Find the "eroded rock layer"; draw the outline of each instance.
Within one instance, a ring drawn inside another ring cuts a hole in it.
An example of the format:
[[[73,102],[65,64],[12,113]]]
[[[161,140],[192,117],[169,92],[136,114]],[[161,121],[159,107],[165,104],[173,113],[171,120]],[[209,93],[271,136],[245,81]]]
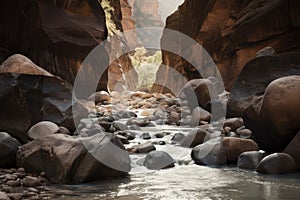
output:
[[[224,81],[226,88],[229,89],[246,63],[251,59],[255,58],[257,51],[266,46],[270,46],[274,48],[277,53],[295,51],[299,51],[300,37],[299,27],[300,25],[300,2],[296,0],[272,0],[244,1],[232,0],[228,1],[222,0],[191,0],[185,2],[178,10],[167,18],[166,28],[178,31],[183,33],[202,44],[205,49],[216,63]],[[163,64],[167,65],[183,74],[187,80],[202,77],[192,66],[179,56],[163,50]],[[167,88],[161,85],[167,85],[172,82],[178,90],[183,86],[183,82],[178,81],[173,77],[167,77],[168,71],[162,66],[157,74],[157,81],[160,85],[157,84],[153,86],[152,91],[157,92],[168,92]],[[182,52],[188,48],[180,45],[180,38],[169,40],[166,32],[162,38],[162,45],[168,40],[169,45],[178,45],[178,53]],[[202,55],[196,55],[200,58]],[[191,56],[195,57],[192,52]]]

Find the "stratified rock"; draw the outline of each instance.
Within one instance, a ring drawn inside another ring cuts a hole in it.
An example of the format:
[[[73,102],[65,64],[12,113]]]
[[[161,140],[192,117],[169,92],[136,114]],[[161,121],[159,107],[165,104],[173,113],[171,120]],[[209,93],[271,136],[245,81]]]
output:
[[[76,77],[78,71],[82,65],[84,69],[81,77],[77,77],[84,86],[91,84],[98,85],[98,89],[107,90],[107,74],[108,56],[104,48],[99,46],[97,57],[101,62],[95,64],[88,61],[83,64],[83,62],[89,53],[99,44],[107,39],[107,31],[105,15],[100,3],[96,0],[82,1],[81,0],[41,1],[36,0],[28,2],[16,0],[15,1],[5,0],[1,2],[0,14],[1,18],[0,25],[1,29],[0,34],[0,38],[5,38],[2,43],[1,53],[5,53],[7,57],[15,53],[20,53],[27,56],[35,63],[52,74],[60,77],[72,84]],[[91,95],[89,90],[86,95]],[[100,76],[100,83],[97,77]]]
[[[38,174],[44,171],[48,179],[49,180],[54,183],[76,183],[101,180],[126,175],[130,170],[130,159],[123,146],[118,139],[117,139],[112,135],[102,133],[94,135],[95,136],[80,139],[61,134],[57,134],[37,139],[23,146],[18,150],[17,157],[17,165],[25,168],[27,172]],[[112,167],[119,167],[117,168],[110,168]],[[108,164],[112,164],[109,167]]]
[[[208,141],[202,144],[197,146],[192,150],[191,155],[196,164],[203,165],[222,165],[226,164],[226,150],[223,145],[222,142],[222,138],[220,137]]]
[[[259,151],[248,151],[243,153],[239,156],[237,165],[239,168],[246,169],[256,169],[259,163],[266,155],[266,153]]]
[[[24,74],[39,75],[50,76],[54,76],[45,70],[39,67],[35,64],[28,58],[24,56],[19,54],[16,54],[11,56],[4,61],[0,67],[0,73],[9,73]]]
[[[269,84],[265,92],[260,112],[259,117],[260,124],[263,129],[260,133],[256,133],[255,136],[258,141],[262,146],[262,148],[268,150],[272,151],[277,150],[283,150],[289,143],[300,129],[300,124],[297,120],[300,115],[300,76],[288,76],[276,80]]]
[[[258,151],[259,149],[258,145],[252,140],[250,139],[246,139],[231,137],[224,137],[222,141],[222,145],[223,145],[226,151],[227,164],[228,163],[236,163],[240,154],[249,151]]]
[[[300,132],[297,133],[297,134],[288,145],[285,149],[284,152],[285,153],[286,153],[293,157],[296,163],[298,171],[300,171]]]
[[[148,153],[146,157],[143,165],[149,169],[154,170],[166,169],[169,168],[174,167],[174,160],[168,153],[161,151],[153,151],[149,153]]]
[[[8,134],[4,132],[0,132],[0,168],[6,168],[15,167],[16,165],[16,154],[19,146],[21,146],[21,145],[17,140],[13,138]]]
[[[20,142],[25,143],[28,141],[25,133],[29,128],[38,122],[43,121],[49,121],[64,126],[70,130],[71,132],[75,130],[74,119],[77,122],[80,118],[88,115],[88,111],[84,108],[80,102],[72,103],[72,90],[70,85],[64,81],[55,77],[42,76],[36,75],[22,75],[10,74],[4,73],[6,74],[0,74],[0,107],[1,111],[0,118],[1,123],[0,125],[0,129],[7,132],[20,141]],[[74,109],[72,110],[72,105]]]
[[[256,170],[256,171],[260,173],[271,174],[277,174],[294,173],[298,170],[297,169],[294,159],[289,155],[285,153],[275,153],[268,156],[267,156],[261,160]]]
[[[300,11],[300,2],[297,0],[284,0],[268,1],[264,0],[248,1],[233,0],[229,2],[222,0],[186,0],[172,15],[167,18],[166,24],[166,28],[181,32],[190,37],[201,44],[206,49],[202,53],[196,52],[194,47],[182,40],[182,37],[172,37],[172,33],[165,31],[161,39],[162,48],[167,47],[171,47],[176,50],[177,54],[166,51],[162,51],[163,62],[157,73],[156,83],[151,90],[154,92],[168,92],[167,86],[171,86],[176,89],[181,89],[185,84],[184,80],[189,80],[203,77],[212,76],[217,73],[212,69],[212,64],[209,60],[205,58],[207,51],[217,65],[227,89],[230,89],[232,85],[247,62],[256,57],[256,52],[267,46],[273,47],[275,51],[279,53],[299,51],[300,47],[299,39]],[[187,57],[195,62],[202,62],[200,75],[192,63],[188,63],[182,56],[182,52],[188,52]],[[184,78],[180,79],[176,76],[168,76],[172,73],[172,69],[166,69],[165,66],[169,66],[182,74]],[[253,75],[262,76],[258,73],[253,71]],[[248,80],[254,80],[251,76]],[[283,69],[288,66],[282,65]],[[265,70],[266,66],[260,67]],[[268,59],[268,57],[262,57],[261,58]]]
[[[41,122],[40,122],[31,127],[27,132],[28,137],[31,139],[36,139],[38,138],[47,136],[52,135],[58,132],[60,129],[57,125],[52,122],[47,121],[43,121]]]

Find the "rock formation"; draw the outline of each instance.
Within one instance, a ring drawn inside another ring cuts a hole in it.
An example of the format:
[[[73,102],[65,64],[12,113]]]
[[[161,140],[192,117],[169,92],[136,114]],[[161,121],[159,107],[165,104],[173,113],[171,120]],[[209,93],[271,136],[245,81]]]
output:
[[[295,50],[299,50],[299,44],[300,6],[300,2],[296,0],[270,0],[246,1],[232,0],[228,1],[222,0],[190,0],[183,3],[175,13],[167,18],[166,28],[182,32],[202,44],[205,49],[216,63],[224,81],[226,88],[230,89],[234,81],[238,76],[245,64],[256,56],[256,52],[266,46],[272,46],[277,53],[289,52]],[[183,74],[187,80],[202,77],[194,68],[182,58],[169,52],[163,51],[163,64],[167,65]],[[177,78],[167,77],[168,72],[162,66],[157,73],[157,82],[162,84],[153,86],[152,91],[157,92],[169,92],[163,85],[174,84],[178,91],[185,83],[174,80]],[[169,41],[169,45],[177,45],[179,53],[185,51],[186,47],[180,45],[180,38]],[[168,35],[164,34],[162,38],[162,44],[168,40]],[[197,55],[197,59],[201,59],[201,55]],[[191,56],[196,56],[191,53]]]
[[[92,49],[107,38],[107,29],[105,23],[105,13],[97,0],[89,0],[85,1],[75,0],[68,0],[58,1],[54,0],[38,1],[31,1],[19,0],[11,1],[5,0],[0,2],[0,10],[1,14],[0,23],[1,28],[0,33],[1,48],[0,51],[1,58],[4,59],[13,54],[20,53],[29,57],[35,63],[39,66],[71,83],[75,80],[77,72],[83,61]],[[106,90],[107,76],[107,71],[105,71],[97,88]],[[88,68],[86,76],[80,78],[84,81],[93,79],[95,69]],[[99,58],[102,62],[99,67],[107,66],[108,61],[107,54],[103,51]]]

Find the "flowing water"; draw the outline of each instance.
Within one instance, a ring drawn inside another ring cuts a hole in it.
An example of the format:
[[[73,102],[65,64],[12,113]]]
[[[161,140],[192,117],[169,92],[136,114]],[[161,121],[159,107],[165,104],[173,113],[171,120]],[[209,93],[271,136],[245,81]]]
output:
[[[174,133],[179,132],[187,133],[190,128],[165,126],[158,126],[154,128],[146,128],[140,132],[148,131],[152,135],[163,130],[173,133],[161,139],[153,139],[152,142],[156,140],[165,140],[168,144],[162,146],[156,145],[157,150],[162,150],[168,152],[176,161],[176,166],[170,169],[155,171],[149,170],[142,166],[145,155],[131,155],[132,165],[132,170],[128,178],[80,185],[56,186],[51,186],[57,195],[57,199],[73,200],[82,199],[92,200],[101,199],[105,200],[108,199],[131,200],[140,199],[235,199],[268,199],[272,200],[281,199],[300,199],[300,174],[294,174],[275,176],[258,174],[253,171],[247,171],[239,169],[235,167],[208,167],[195,165],[190,158],[191,149],[169,144],[168,142]],[[138,138],[135,143],[142,142]]]

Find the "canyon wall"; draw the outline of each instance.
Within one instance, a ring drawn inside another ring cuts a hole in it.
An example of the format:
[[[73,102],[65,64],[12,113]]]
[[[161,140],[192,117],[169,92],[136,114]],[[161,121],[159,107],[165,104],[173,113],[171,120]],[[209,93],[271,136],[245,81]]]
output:
[[[107,38],[107,30],[105,22],[105,15],[101,6],[97,0],[42,0],[4,0],[0,2],[0,45],[0,57],[2,61],[12,54],[19,53],[28,57],[34,62],[51,73],[71,83],[74,82],[77,72],[85,58],[92,49]],[[107,69],[103,74],[97,89],[107,90]],[[87,70],[88,74],[82,77],[82,81],[95,78],[95,69],[92,68]],[[99,57],[102,61],[99,67],[105,66],[108,62],[108,56],[104,51]]]
[[[271,46],[278,53],[296,51],[300,51],[300,2],[297,0],[259,0],[255,1],[247,0],[186,0],[175,13],[168,17],[165,28],[174,30],[185,34],[200,43],[213,59],[217,66],[223,78],[226,89],[230,89],[242,69],[247,62],[256,57],[257,51],[267,46]],[[179,56],[163,50],[163,63],[180,72],[188,80],[201,77],[201,76],[194,67]],[[173,84],[173,91],[178,92],[182,88],[184,83],[180,81],[176,81],[176,77],[167,77],[168,71],[162,66],[157,73],[157,83],[152,88],[152,92],[169,92],[168,88],[163,86]],[[167,41],[171,45],[177,45],[179,53],[184,51],[186,47],[180,46],[180,38],[170,41],[166,32],[162,38],[161,42],[163,46]],[[191,56],[196,56],[191,53]]]

